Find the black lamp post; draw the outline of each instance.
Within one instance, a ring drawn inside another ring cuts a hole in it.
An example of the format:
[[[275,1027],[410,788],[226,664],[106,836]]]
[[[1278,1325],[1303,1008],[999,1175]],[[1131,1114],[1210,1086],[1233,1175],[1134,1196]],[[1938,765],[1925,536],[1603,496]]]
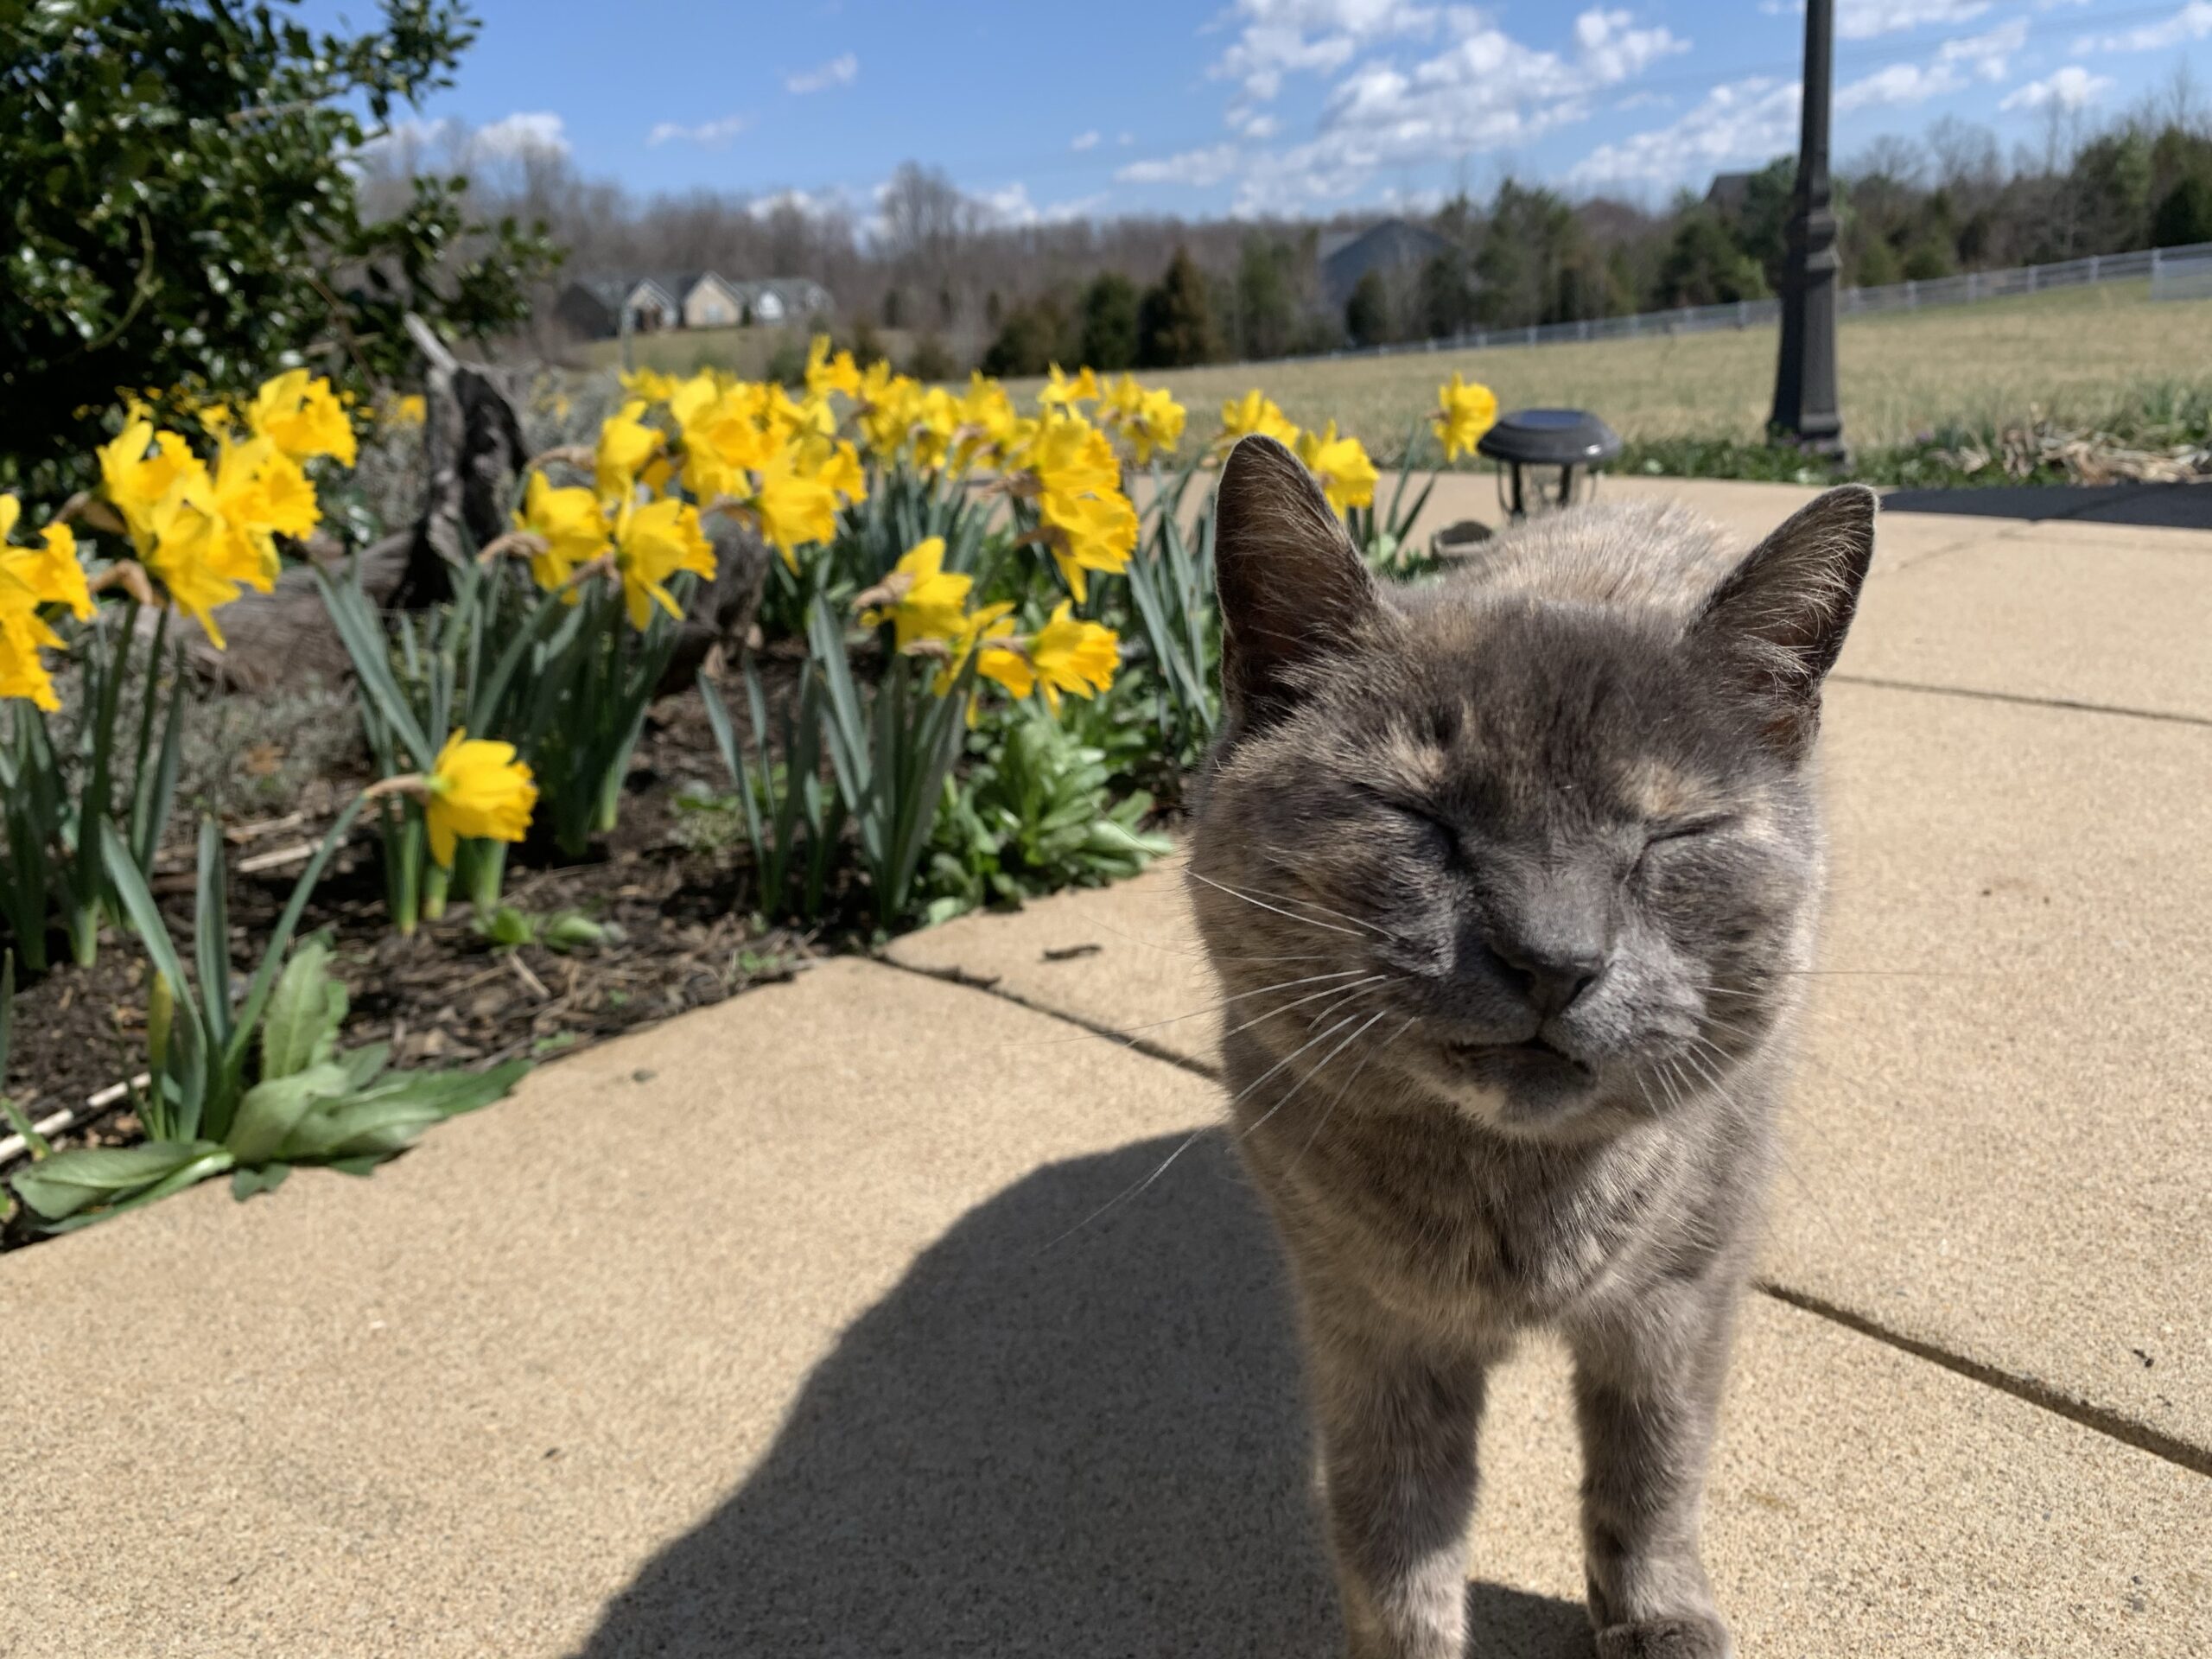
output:
[[[1782,310],[1781,343],[1770,429],[1775,436],[1788,435],[1815,452],[1840,456],[1845,451],[1837,396],[1835,325],[1839,265],[1828,160],[1833,46],[1833,0],[1807,0],[1800,157],[1790,222]]]

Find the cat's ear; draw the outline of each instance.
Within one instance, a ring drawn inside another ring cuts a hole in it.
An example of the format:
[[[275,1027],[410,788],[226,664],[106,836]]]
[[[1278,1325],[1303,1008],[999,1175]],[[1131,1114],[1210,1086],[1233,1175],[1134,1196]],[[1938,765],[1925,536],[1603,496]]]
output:
[[[1372,580],[1317,483],[1292,452],[1272,438],[1254,435],[1239,441],[1224,465],[1216,498],[1216,582],[1223,620],[1222,679],[1229,709],[1242,723],[1258,724],[1288,708],[1298,699],[1298,669],[1350,645],[1379,606]]]
[[[1709,597],[1688,632],[1692,642],[1709,646],[1726,673],[1764,709],[1765,732],[1793,760],[1808,752],[1818,728],[1821,685],[1840,654],[1872,556],[1876,493],[1859,484],[1828,490],[1801,510],[1753,549]]]

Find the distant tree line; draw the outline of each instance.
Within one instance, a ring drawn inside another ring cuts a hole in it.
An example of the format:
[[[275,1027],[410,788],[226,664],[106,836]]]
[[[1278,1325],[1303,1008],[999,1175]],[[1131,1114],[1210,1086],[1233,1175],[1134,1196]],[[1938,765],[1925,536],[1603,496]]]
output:
[[[865,227],[847,209],[791,195],[751,200],[711,192],[639,201],[614,186],[582,179],[560,155],[527,154],[467,168],[490,209],[550,223],[574,274],[713,268],[732,276],[812,276],[831,289],[842,329],[865,344],[895,331],[919,366],[945,375],[974,365],[1011,375],[1078,361],[1110,370],[1246,359],[1763,297],[1781,282],[1796,165],[1789,156],[1654,210],[1603,196],[1580,200],[1509,176],[1480,201],[1464,192],[1415,219],[1436,237],[1432,255],[1395,270],[1370,272],[1340,302],[1324,292],[1324,248],[1377,221],[1373,212],[1320,221],[1190,221],[1162,217],[1012,226],[934,168],[902,165]],[[1846,283],[1858,286],[2212,239],[2212,124],[2182,84],[2164,99],[2093,130],[2063,112],[2050,117],[2042,143],[2005,156],[1987,130],[1945,120],[1916,141],[1883,139],[1838,171],[1835,195]],[[425,158],[386,154],[379,187],[397,194]]]

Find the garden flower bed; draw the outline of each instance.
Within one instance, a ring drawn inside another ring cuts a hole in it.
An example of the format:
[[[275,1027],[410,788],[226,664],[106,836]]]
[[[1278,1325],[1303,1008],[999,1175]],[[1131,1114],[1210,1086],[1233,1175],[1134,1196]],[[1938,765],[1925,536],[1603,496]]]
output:
[[[98,459],[99,486],[46,512],[5,499],[10,541],[0,571],[0,765],[8,834],[0,876],[0,948],[23,983],[1,1042],[8,1243],[86,1224],[219,1173],[248,1197],[305,1161],[365,1173],[444,1116],[489,1103],[533,1060],[970,908],[1132,874],[1168,844],[1156,831],[1217,719],[1209,517],[1201,463],[1163,464],[1182,444],[1185,412],[1157,388],[1057,372],[1027,411],[980,375],[962,390],[925,386],[815,343],[802,387],[639,373],[588,439],[515,460],[500,519],[448,542],[403,607],[371,593],[360,560],[298,561],[303,537],[327,529],[358,459],[354,420],[321,381],[289,371],[246,398],[123,409]],[[248,768],[317,753],[278,811],[241,812],[194,746],[227,698],[196,689],[182,641],[221,651],[226,608],[283,584],[313,587],[352,673],[245,752]],[[1401,573],[1409,565],[1407,474],[1380,506],[1376,471],[1354,436],[1296,431],[1259,391],[1228,403],[1211,457],[1249,431],[1294,443],[1370,556]],[[693,681],[676,656],[685,622],[725,614],[729,578],[749,552],[759,586]],[[1448,457],[1473,444],[1496,406],[1455,377],[1433,423]]]

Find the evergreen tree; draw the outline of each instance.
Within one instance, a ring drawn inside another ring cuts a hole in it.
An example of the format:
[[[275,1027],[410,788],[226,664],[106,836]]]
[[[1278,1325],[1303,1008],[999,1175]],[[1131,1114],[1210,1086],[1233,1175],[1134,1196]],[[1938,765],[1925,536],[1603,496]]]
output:
[[[1139,296],[1135,285],[1121,273],[1109,271],[1100,274],[1085,290],[1082,304],[1081,344],[1078,354],[1081,363],[1100,371],[1122,371],[1133,366],[1137,360]]]
[[[1160,282],[1145,292],[1139,307],[1137,364],[1154,369],[1187,366],[1218,360],[1220,353],[1213,325],[1207,280],[1185,248],[1179,245]]]

